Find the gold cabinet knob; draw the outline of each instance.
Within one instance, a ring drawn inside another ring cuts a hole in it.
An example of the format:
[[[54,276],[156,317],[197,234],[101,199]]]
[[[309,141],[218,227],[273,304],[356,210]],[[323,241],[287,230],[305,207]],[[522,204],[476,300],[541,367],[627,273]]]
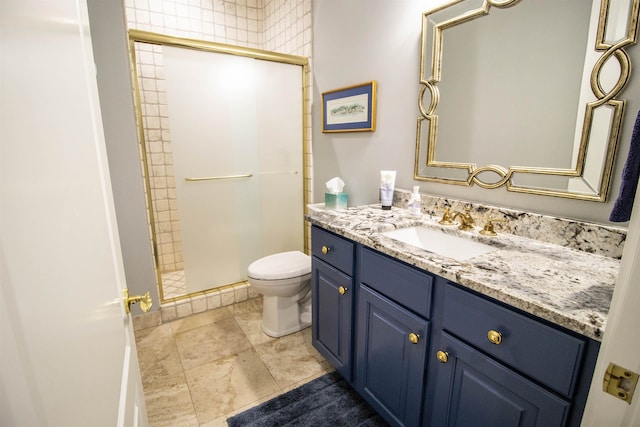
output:
[[[497,345],[501,344],[502,340],[502,335],[499,331],[491,330],[487,333],[487,337],[489,341],[493,344]]]
[[[331,248],[323,245],[321,249],[322,253],[326,255],[326,254],[330,252]]]
[[[419,335],[412,332],[413,333],[409,333],[408,337],[410,342],[413,344],[417,344],[419,342],[420,338],[420,336]]]
[[[349,289],[343,286],[339,286],[338,290],[340,295],[345,295],[345,294],[348,290]]]
[[[436,355],[437,359],[442,363],[447,363],[448,359],[448,353],[444,351],[441,350],[436,353]]]

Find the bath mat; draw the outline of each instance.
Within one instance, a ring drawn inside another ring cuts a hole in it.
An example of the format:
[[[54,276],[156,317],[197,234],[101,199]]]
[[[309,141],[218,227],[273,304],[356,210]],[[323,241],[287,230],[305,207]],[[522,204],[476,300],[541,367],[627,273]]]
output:
[[[281,426],[341,426],[382,427],[388,425],[351,387],[337,372],[332,372],[288,392],[262,404],[232,417],[227,420],[229,427],[260,426],[264,427]]]

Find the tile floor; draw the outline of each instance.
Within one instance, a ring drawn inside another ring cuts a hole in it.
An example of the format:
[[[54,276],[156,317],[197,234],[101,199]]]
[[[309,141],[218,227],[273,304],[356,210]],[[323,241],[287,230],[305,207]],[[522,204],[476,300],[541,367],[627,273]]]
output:
[[[186,293],[185,275],[184,270],[178,270],[172,272],[162,273],[161,278],[162,281],[163,295],[165,299],[169,299],[187,294]]]
[[[261,403],[333,370],[311,345],[311,328],[277,339],[264,335],[260,328],[262,305],[262,298],[254,298],[236,304],[207,311],[159,325],[135,331],[140,366],[150,426],[202,426],[211,427],[226,426],[227,417]]]

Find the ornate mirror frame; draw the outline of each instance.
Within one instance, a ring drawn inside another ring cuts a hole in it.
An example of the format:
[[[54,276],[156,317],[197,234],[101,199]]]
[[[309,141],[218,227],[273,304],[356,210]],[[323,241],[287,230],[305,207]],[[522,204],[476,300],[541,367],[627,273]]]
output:
[[[520,0],[484,0],[479,8],[459,12],[454,16],[443,14],[441,18],[436,14],[459,3],[471,3],[467,0],[455,0],[423,14],[420,78],[419,112],[417,130],[414,175],[414,180],[469,186],[476,184],[481,187],[491,189],[505,186],[508,191],[602,202],[606,201],[610,184],[615,155],[626,101],[618,98],[629,79],[631,68],[630,59],[624,48],[637,42],[639,0],[627,0],[628,6],[624,34],[616,39],[608,34],[616,29],[614,20],[611,16],[612,0],[600,0],[596,39],[594,48],[599,56],[592,70],[585,70],[590,76],[591,90],[596,99],[585,104],[581,131],[577,128],[573,165],[569,168],[506,166],[491,164],[478,166],[474,163],[443,161],[436,160],[436,146],[447,142],[438,141],[438,121],[437,108],[441,99],[438,85],[442,77],[442,63],[445,30],[488,15],[492,8],[505,8],[515,6]],[[576,184],[573,190],[571,182],[566,188],[547,188],[535,185],[518,185],[517,180],[533,176],[561,177]],[[619,71],[618,79],[609,91],[605,90],[601,82],[601,73],[608,61],[613,58],[617,60]],[[594,163],[594,158],[589,159],[589,147],[601,144],[604,158]],[[607,120],[605,132],[593,123],[603,119]],[[586,170],[589,163],[598,164],[596,173]],[[589,181],[584,176],[592,175]],[[425,63],[430,59],[430,67]]]

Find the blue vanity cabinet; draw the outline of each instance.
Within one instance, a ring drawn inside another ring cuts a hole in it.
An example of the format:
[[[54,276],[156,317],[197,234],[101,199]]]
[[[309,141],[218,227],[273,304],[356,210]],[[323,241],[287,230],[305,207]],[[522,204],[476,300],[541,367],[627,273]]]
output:
[[[353,325],[354,281],[352,276],[354,252],[354,243],[317,227],[312,227],[312,344],[336,369],[346,379],[351,382],[352,374],[352,341]]]
[[[391,425],[408,426],[418,426],[421,419],[426,367],[425,359],[429,343],[430,329],[431,295],[433,276],[366,248],[360,248],[360,261],[357,312],[356,362],[355,388]]]
[[[438,426],[489,426],[496,427],[537,426],[541,427],[564,426],[568,417],[570,403],[539,386],[446,333],[442,331],[436,356],[438,366],[433,371],[436,386],[430,422],[425,425]]]
[[[433,337],[434,345],[428,359],[430,378],[433,382],[429,389],[430,419],[423,425],[444,426],[488,425],[509,427],[522,426],[579,426],[599,346],[591,340],[550,325],[450,283],[446,283],[437,293],[437,304],[443,309],[438,333]]]
[[[376,411],[393,426],[411,426],[574,427],[580,426],[600,345],[595,341],[501,302],[313,225],[312,236],[313,345]]]

